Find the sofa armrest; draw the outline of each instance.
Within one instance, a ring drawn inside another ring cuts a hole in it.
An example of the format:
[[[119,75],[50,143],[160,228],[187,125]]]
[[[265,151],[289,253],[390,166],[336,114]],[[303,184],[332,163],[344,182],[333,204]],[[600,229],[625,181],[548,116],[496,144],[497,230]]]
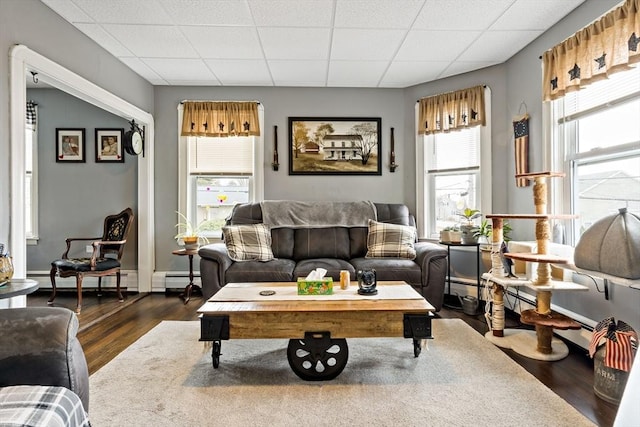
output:
[[[441,246],[435,243],[422,241],[415,244],[416,254],[415,262],[420,266],[422,273],[422,286],[423,296],[435,307],[437,312],[441,309],[444,299],[444,294],[447,270],[447,250]]]
[[[202,246],[197,253],[200,257],[200,269],[202,288],[204,298],[207,299],[216,293],[220,288],[226,284],[225,277],[225,272],[234,262],[229,256],[225,243],[218,242]]]
[[[82,401],[85,411],[89,412],[89,381],[87,364],[81,345],[76,336],[79,325],[77,317],[73,311],[60,307],[27,307],[27,308],[0,309],[0,327],[3,332],[0,336],[0,386],[29,385],[44,385],[65,387],[77,394]]]

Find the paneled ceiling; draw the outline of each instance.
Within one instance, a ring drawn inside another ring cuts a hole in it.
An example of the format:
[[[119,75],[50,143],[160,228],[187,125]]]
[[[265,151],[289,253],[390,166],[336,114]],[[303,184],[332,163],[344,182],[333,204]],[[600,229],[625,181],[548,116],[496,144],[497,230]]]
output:
[[[40,0],[153,85],[353,87],[401,88],[475,70],[504,62],[586,0]]]

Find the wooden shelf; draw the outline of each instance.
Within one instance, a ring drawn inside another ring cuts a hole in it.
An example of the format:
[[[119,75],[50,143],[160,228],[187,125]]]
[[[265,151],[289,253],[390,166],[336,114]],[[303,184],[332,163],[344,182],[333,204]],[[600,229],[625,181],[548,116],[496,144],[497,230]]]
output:
[[[567,264],[571,263],[571,260],[564,257],[548,254],[527,253],[513,252],[509,252],[504,254],[506,258],[530,262],[548,263],[557,264]]]
[[[515,177],[518,178],[533,179],[541,177],[565,177],[566,175],[565,173],[561,172],[544,171],[542,172],[537,172],[520,174],[516,174]]]

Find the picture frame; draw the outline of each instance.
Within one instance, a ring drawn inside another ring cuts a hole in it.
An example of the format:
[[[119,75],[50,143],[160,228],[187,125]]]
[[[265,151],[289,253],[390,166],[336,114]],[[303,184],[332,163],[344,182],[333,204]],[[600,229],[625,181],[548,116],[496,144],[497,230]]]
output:
[[[56,162],[73,163],[82,163],[86,162],[86,155],[85,128],[56,128]]]
[[[381,117],[288,117],[289,164],[289,175],[382,175],[381,136]]]
[[[124,163],[123,137],[124,133],[124,128],[95,128],[95,161],[102,163]]]

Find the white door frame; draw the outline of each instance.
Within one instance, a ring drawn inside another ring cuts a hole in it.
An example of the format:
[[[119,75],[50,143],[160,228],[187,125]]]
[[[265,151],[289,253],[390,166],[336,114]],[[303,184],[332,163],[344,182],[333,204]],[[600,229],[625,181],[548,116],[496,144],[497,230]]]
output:
[[[11,189],[10,198],[11,202],[10,241],[16,278],[26,278],[26,227],[25,220],[25,133],[24,129],[26,117],[26,73],[33,70],[45,82],[82,100],[128,120],[132,119],[145,127],[145,149],[144,156],[138,156],[138,210],[137,214],[138,230],[138,254],[137,287],[139,292],[150,292],[152,275],[155,269],[154,240],[154,123],[153,116],[23,45],[14,45],[10,52],[10,101]]]

